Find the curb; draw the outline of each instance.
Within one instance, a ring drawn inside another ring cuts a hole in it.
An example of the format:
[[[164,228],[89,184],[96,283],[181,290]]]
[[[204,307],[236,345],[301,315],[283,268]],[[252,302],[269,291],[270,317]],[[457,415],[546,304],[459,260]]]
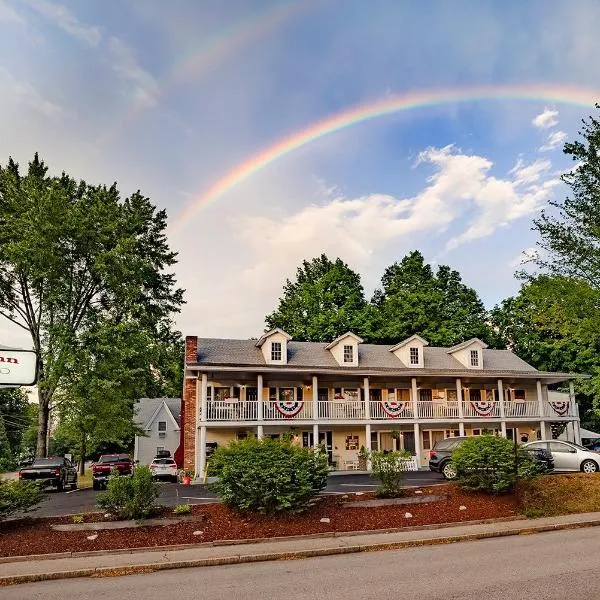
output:
[[[288,552],[277,552],[196,559],[163,563],[152,563],[119,567],[106,567],[79,569],[65,571],[0,577],[0,587],[24,583],[84,577],[108,577],[150,573],[165,570],[250,563],[280,560],[289,560],[354,553],[379,551],[448,544],[460,542],[538,533],[600,526],[600,518],[591,521],[537,526],[531,526],[493,532],[488,532],[414,540],[316,549],[311,549]]]
[[[257,544],[284,541],[299,541],[313,539],[348,537],[362,535],[370,535],[444,529],[460,526],[500,523],[512,521],[527,520],[523,515],[496,518],[453,522],[396,528],[376,529],[372,530],[338,531],[290,536],[280,536],[265,538],[252,538],[217,540],[206,542],[158,546],[104,550],[96,550],[53,553],[43,554],[0,557],[0,564],[58,559],[126,554],[133,554],[151,551],[165,551],[184,550],[197,548]]]

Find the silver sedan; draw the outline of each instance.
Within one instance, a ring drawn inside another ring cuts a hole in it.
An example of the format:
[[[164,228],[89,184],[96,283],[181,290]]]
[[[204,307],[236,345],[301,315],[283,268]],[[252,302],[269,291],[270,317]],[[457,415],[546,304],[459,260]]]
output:
[[[600,471],[600,453],[591,451],[580,445],[575,443],[561,440],[551,440],[547,441],[536,441],[523,444],[523,448],[541,448],[548,449],[551,453],[554,460],[554,471],[581,471],[587,473],[594,473]]]

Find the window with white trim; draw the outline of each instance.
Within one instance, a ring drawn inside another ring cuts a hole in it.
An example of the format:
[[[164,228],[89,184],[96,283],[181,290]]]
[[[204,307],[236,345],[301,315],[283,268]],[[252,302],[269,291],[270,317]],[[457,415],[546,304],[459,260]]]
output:
[[[353,353],[353,346],[351,345],[344,345],[343,351],[343,355],[344,363],[350,363],[354,362]]]
[[[282,359],[282,343],[280,342],[271,342],[271,360],[274,361],[281,361]]]
[[[418,365],[420,361],[419,360],[419,348],[417,347],[410,347],[410,364],[413,365]]]
[[[479,351],[477,350],[471,350],[470,353],[470,363],[471,367],[478,367],[479,365]]]

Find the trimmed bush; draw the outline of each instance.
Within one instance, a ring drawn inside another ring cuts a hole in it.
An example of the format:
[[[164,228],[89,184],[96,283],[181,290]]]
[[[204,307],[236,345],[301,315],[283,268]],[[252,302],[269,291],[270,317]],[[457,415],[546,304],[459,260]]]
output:
[[[218,477],[212,488],[224,503],[239,510],[271,514],[286,510],[296,512],[306,508],[308,500],[326,486],[328,470],[327,455],[322,449],[313,450],[295,445],[288,441],[249,438],[245,440],[233,442],[228,447],[219,447],[209,461],[208,475]]]
[[[178,505],[173,508],[173,513],[176,514],[187,514],[191,513],[191,506],[188,504],[184,504],[182,505]]]
[[[407,460],[411,458],[411,453],[406,451],[390,452],[385,453],[380,451],[371,452],[372,470],[372,474],[375,479],[379,480],[380,484],[375,492],[377,496],[390,498],[394,497],[398,497],[403,494],[402,483],[406,469]]]
[[[18,512],[25,512],[42,502],[45,498],[42,488],[38,483],[32,481],[28,482],[24,481],[4,481],[0,480],[0,520]]]
[[[118,474],[118,470],[114,468],[107,484],[107,491],[98,496],[97,503],[99,507],[120,519],[133,519],[138,520],[148,517],[155,508],[155,501],[159,494],[158,485],[153,481],[152,474],[149,468],[145,466],[138,466],[132,476],[122,476]]]
[[[456,468],[458,481],[463,489],[493,493],[499,493],[507,491],[514,487],[517,479],[517,473],[519,479],[528,479],[538,475],[542,472],[542,468],[532,456],[520,447],[517,447],[516,458],[514,443],[506,438],[489,435],[470,438],[461,444],[452,454],[452,461]],[[515,458],[517,463],[517,468],[515,471]]]

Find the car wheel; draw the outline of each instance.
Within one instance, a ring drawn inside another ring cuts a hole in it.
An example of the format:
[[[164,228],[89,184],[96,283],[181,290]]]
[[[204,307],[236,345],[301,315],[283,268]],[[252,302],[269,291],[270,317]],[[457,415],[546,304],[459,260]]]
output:
[[[76,490],[78,487],[78,479],[75,479],[71,485],[71,490]]]
[[[457,473],[455,465],[451,461],[447,461],[443,466],[441,470],[443,477],[447,480],[451,480],[456,479]]]
[[[100,485],[97,481],[93,481],[92,488],[93,486],[93,490],[100,490]]]
[[[581,467],[581,471],[585,473],[594,473],[598,471],[598,464],[594,461],[590,459],[589,459],[582,461]]]
[[[57,492],[63,492],[64,490],[64,482],[65,481],[61,480],[57,483],[56,490],[57,488]]]

